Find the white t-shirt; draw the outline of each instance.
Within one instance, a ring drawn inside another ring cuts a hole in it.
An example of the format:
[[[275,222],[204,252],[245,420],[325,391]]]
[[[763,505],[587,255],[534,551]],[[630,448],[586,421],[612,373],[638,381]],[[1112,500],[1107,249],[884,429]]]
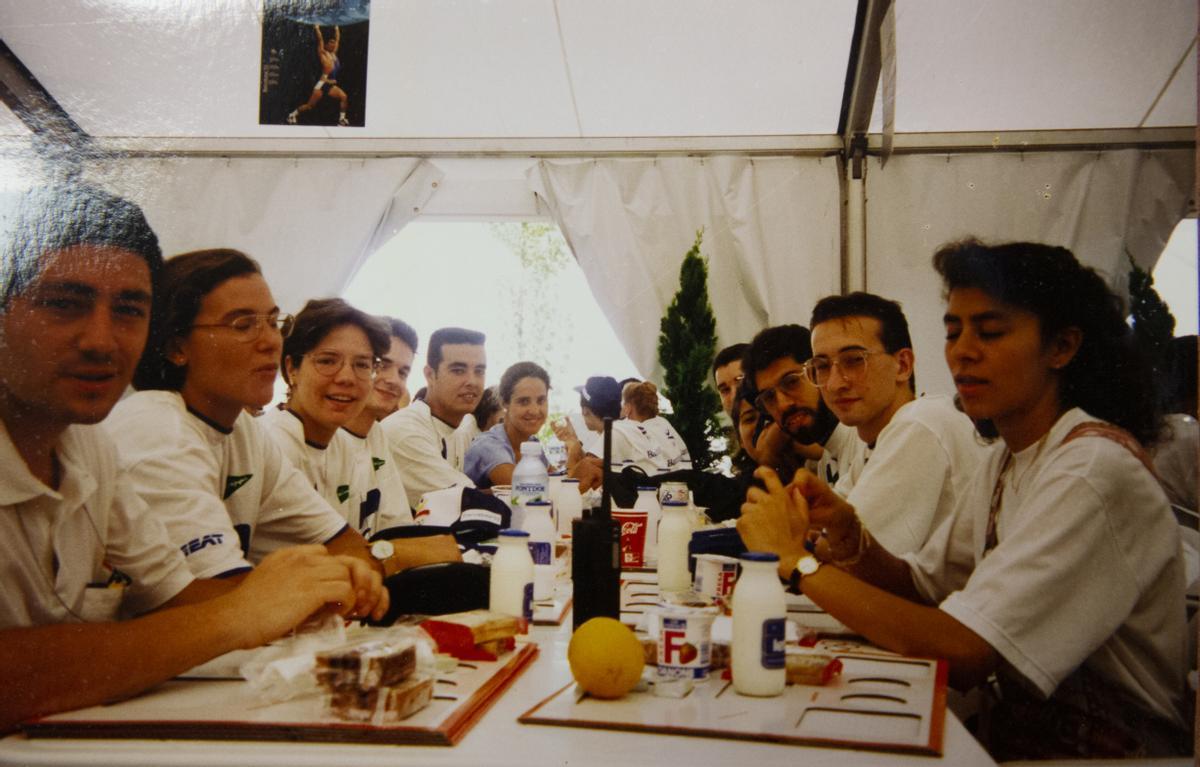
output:
[[[379,424],[372,425],[365,438],[343,429],[334,439],[338,452],[347,457],[347,463],[352,467],[351,494],[360,519],[367,518],[374,512],[376,521],[373,531],[414,524],[406,489],[383,430]]]
[[[77,425],[66,428],[55,450],[62,470],[58,491],[49,488],[31,474],[0,421],[0,585],[0,629],[82,621],[101,622],[138,614],[156,608],[183,590],[193,579],[181,552],[168,542],[165,530],[137,496],[127,477],[119,470],[116,449],[100,427]]]
[[[923,397],[903,405],[880,433],[873,449],[846,497],[874,538],[891,553],[899,555],[920,549],[936,527],[953,513],[960,496],[974,477],[980,462],[990,449],[976,433],[973,423],[965,414],[957,410],[950,397]]]
[[[1006,452],[1001,447],[987,456],[955,515],[943,523],[920,552],[906,555],[918,591],[989,643],[1010,667],[1048,696],[1082,664],[1159,716],[1180,726],[1187,663],[1183,565],[1177,526],[1160,486],[1126,447],[1101,436],[1084,436],[1062,444],[1075,425],[1097,420],[1078,408],[1065,412],[1042,440],[1017,454],[1005,475],[997,525],[998,546],[983,557],[989,511]]]
[[[128,471],[137,492],[166,527],[170,541],[184,552],[192,572],[201,579],[246,569],[272,551],[291,545],[328,542],[346,528],[346,521],[319,496],[304,475],[290,463],[254,417],[240,413],[232,430],[227,431],[188,410],[179,393],[167,391],[139,391],[119,403],[103,424],[118,445],[121,465]]]
[[[624,418],[613,421],[612,436],[612,461],[615,466],[624,461],[630,461],[644,470],[647,475],[689,468],[691,460],[685,442],[668,420],[660,415],[642,422]],[[586,452],[603,458],[603,432],[596,432],[585,445]]]
[[[390,446],[393,461],[404,478],[410,508],[417,508],[423,495],[428,492],[453,486],[476,487],[463,471],[463,462],[467,447],[479,432],[473,417],[467,415],[457,429],[434,416],[426,402],[415,401],[384,419],[380,424]]]
[[[858,436],[856,429],[839,423],[835,427],[824,445],[822,456],[809,468],[831,487],[836,486],[842,473],[842,467],[848,467],[862,463],[867,446]]]

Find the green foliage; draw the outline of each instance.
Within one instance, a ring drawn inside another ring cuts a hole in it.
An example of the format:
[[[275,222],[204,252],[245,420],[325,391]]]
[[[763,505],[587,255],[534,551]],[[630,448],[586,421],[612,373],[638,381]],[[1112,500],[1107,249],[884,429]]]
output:
[[[571,311],[556,290],[557,276],[573,257],[557,227],[551,224],[537,222],[493,223],[490,228],[494,236],[508,247],[517,258],[521,268],[508,291],[512,321],[508,328],[496,329],[496,336],[513,338],[517,360],[531,360],[543,366],[560,386],[570,365],[570,356],[574,347],[574,339],[569,324],[561,321]]]
[[[1130,309],[1133,330],[1139,342],[1148,354],[1155,369],[1162,370],[1165,360],[1165,353],[1174,335],[1175,319],[1153,286],[1153,277],[1136,263],[1131,256],[1127,253],[1131,268],[1129,278]]]
[[[710,446],[710,440],[720,433],[717,418],[720,406],[719,396],[708,384],[709,371],[716,348],[716,321],[709,302],[707,286],[707,265],[700,253],[703,229],[697,232],[694,244],[685,256],[680,271],[680,287],[661,321],[658,348],[659,361],[665,371],[663,393],[672,404],[674,412],[665,416],[676,428],[686,443],[695,468],[706,469],[714,463],[716,458]]]

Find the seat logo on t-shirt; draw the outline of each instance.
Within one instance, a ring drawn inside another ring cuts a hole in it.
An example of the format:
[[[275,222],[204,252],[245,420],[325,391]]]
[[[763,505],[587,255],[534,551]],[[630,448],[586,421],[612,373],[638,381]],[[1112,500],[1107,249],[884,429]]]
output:
[[[253,476],[251,473],[246,475],[232,475],[227,477],[226,481],[226,485],[223,496],[223,500],[227,499],[235,492],[249,481]]]
[[[386,463],[385,459],[373,456],[372,458],[373,470],[377,471]]]
[[[180,546],[181,551],[187,556],[211,545],[219,545],[223,543],[223,533],[210,533],[194,539]]]
[[[336,494],[339,502],[344,502],[348,499],[350,492],[349,484],[344,484],[342,485],[338,485],[336,489]]]

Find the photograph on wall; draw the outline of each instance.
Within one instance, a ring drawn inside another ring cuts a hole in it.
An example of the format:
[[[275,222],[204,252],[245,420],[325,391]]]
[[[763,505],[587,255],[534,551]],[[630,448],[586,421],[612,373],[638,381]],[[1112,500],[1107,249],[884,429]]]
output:
[[[263,13],[259,124],[356,127],[364,127],[367,77],[370,0],[264,0]]]

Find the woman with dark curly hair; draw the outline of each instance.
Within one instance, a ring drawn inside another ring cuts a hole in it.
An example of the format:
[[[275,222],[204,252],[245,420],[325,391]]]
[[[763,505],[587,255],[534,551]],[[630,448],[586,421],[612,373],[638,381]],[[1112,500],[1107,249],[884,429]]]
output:
[[[738,526],[748,546],[780,553],[780,574],[834,616],[882,647],[908,654],[949,659],[951,683],[962,689],[987,685],[985,743],[997,759],[1183,754],[1191,748],[1184,681],[1187,664],[1183,569],[1178,529],[1141,445],[1158,433],[1148,370],[1132,340],[1121,303],[1096,273],[1063,248],[1019,242],[991,246],[970,240],[943,247],[933,258],[947,295],[945,355],[964,409],[984,434],[1000,437],[954,513],[919,551],[896,558],[872,539],[850,505],[804,471],[785,487],[771,470],[758,470],[767,489],[751,489]],[[811,551],[805,547],[810,525],[825,532]]]

